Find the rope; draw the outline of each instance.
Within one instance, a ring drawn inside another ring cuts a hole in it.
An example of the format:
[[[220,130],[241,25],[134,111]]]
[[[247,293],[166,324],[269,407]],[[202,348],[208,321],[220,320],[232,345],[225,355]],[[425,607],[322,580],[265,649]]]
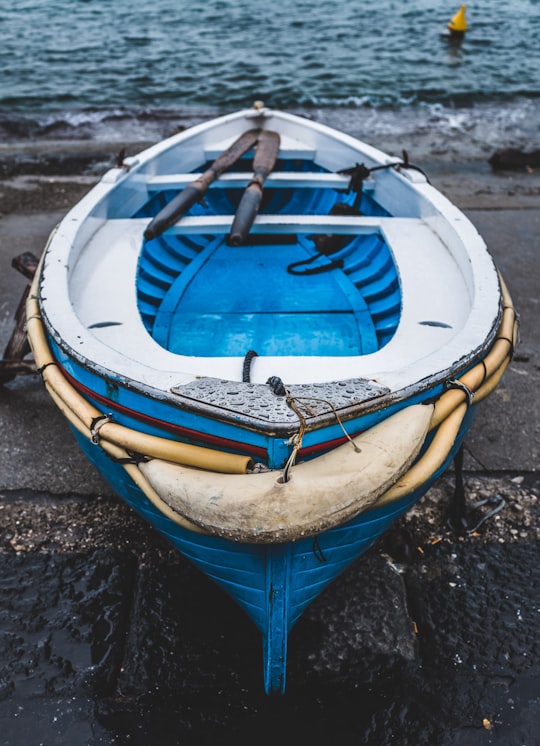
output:
[[[327,254],[320,252],[306,260],[302,260],[292,263],[287,266],[286,271],[290,274],[301,276],[305,276],[317,274],[339,268],[343,268],[344,264],[342,260],[334,260],[327,264],[300,272],[296,271],[296,267],[308,264],[321,257]]]
[[[282,477],[284,483],[290,480],[289,472],[296,460],[297,455],[302,445],[303,436],[306,429],[306,421],[304,416],[296,404],[294,399],[286,389],[286,400],[287,404],[295,413],[299,419],[300,424],[298,432],[293,437],[293,449],[285,466]]]
[[[364,163],[356,163],[355,166],[340,170],[338,173],[351,176],[348,190],[356,192],[360,197],[363,187],[363,181],[370,176],[373,172],[393,168],[403,168],[417,171],[423,175],[428,183],[430,183],[428,176],[421,168],[410,163],[408,152],[402,149],[402,161],[398,161],[390,163],[374,166],[370,168],[366,167]]]
[[[336,203],[330,211],[330,215],[361,215],[360,206],[364,180],[376,171],[394,168],[404,168],[421,172],[429,184],[429,179],[422,169],[409,163],[408,151],[402,150],[404,160],[375,166],[368,168],[362,163],[356,163],[355,166],[340,170],[338,173],[350,176],[348,191],[356,193],[356,197],[352,205],[345,203]],[[350,242],[351,236],[331,235],[316,235],[314,240],[318,253],[307,259],[289,264],[286,269],[289,274],[300,276],[307,276],[321,273],[335,269],[342,269],[344,265],[341,259],[335,260],[327,264],[301,272],[295,271],[297,267],[309,264],[323,256],[327,256],[340,250]]]
[[[334,405],[331,401],[322,398],[312,397],[296,397],[296,400],[304,400],[320,402],[326,404],[331,408],[333,412],[337,422],[348,441],[349,441],[357,453],[362,451],[356,444],[353,439],[346,430],[336,409]]]
[[[129,455],[126,457],[117,457],[112,454],[105,451],[110,460],[116,463],[124,465],[129,464],[138,465],[142,463],[146,463],[152,460],[142,454],[137,453],[129,451],[125,451]]]
[[[514,341],[508,337],[504,336],[501,336],[497,338],[508,343],[510,347],[510,352],[509,354],[510,358],[513,358],[515,350],[515,348]]]
[[[38,374],[41,375],[42,375],[46,368],[51,365],[55,366],[57,364],[53,361],[49,361],[47,362],[37,369]]]
[[[502,497],[497,495],[478,501],[470,506],[468,512],[466,508],[465,489],[463,477],[463,467],[464,447],[462,443],[454,458],[455,476],[455,488],[449,511],[447,523],[450,529],[461,535],[465,534],[470,535],[476,532],[480,526],[499,512],[506,506],[506,500]],[[470,527],[470,519],[475,510],[486,505],[495,506],[479,519],[474,526]]]
[[[287,391],[285,387],[281,378],[277,376],[271,376],[266,382],[267,385],[269,385],[275,395],[282,396],[287,396]]]
[[[251,383],[251,365],[254,358],[258,356],[257,352],[253,350],[249,350],[246,354],[244,360],[242,374],[242,382],[247,383]]]
[[[321,563],[327,562],[327,559],[323,552],[322,548],[321,548],[318,535],[315,535],[312,545],[312,550],[317,560]]]
[[[466,533],[469,534],[475,533],[482,524],[502,510],[506,504],[506,500],[501,496],[496,495],[477,502],[472,505],[470,509],[469,514],[478,508],[487,505],[495,504],[495,507],[488,512],[478,521],[474,527],[467,529]]]
[[[303,437],[307,428],[306,418],[298,406],[297,402],[302,401],[313,401],[325,403],[333,412],[337,422],[347,439],[352,445],[356,452],[361,452],[361,450],[356,444],[345,428],[333,403],[326,399],[314,397],[294,397],[285,386],[281,378],[277,376],[273,376],[268,379],[266,383],[270,386],[274,394],[281,396],[285,396],[287,404],[297,416],[300,424],[298,432],[292,436],[291,441],[293,445],[293,449],[285,465],[282,477],[283,482],[289,481],[290,477],[290,471],[296,460],[297,455],[301,447]]]
[[[285,386],[281,378],[277,376],[272,376],[266,382],[270,387],[274,394],[278,396],[285,396],[287,405],[294,411],[298,418],[300,423],[298,432],[292,436],[293,449],[285,465],[282,477],[282,482],[287,482],[290,478],[289,473],[292,466],[294,465],[298,451],[301,447],[302,441],[306,428],[306,421],[304,416],[296,404],[294,399]]]
[[[297,267],[309,264],[323,256],[327,257],[341,250],[350,242],[353,237],[346,235],[318,234],[313,236],[313,241],[318,252],[307,259],[300,260],[292,263],[287,266],[286,271],[290,274],[299,276],[312,275],[343,268],[344,262],[340,259],[334,260],[326,264],[309,269],[302,272],[296,271]],[[335,203],[330,211],[329,215],[361,216],[357,199],[353,206],[343,202]]]

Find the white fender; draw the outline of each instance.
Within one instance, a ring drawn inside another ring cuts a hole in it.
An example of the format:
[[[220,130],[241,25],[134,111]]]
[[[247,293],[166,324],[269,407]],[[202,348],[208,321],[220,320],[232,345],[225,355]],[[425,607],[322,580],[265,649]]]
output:
[[[148,481],[165,503],[182,516],[211,534],[237,541],[253,543],[267,543],[293,541],[340,525],[369,507],[404,474],[416,457],[425,439],[433,413],[434,406],[421,404],[403,409],[354,439],[358,451],[348,442],[317,458],[292,467],[289,481],[282,483],[280,471],[244,475],[220,474],[182,466],[158,459],[143,463],[139,467]]]

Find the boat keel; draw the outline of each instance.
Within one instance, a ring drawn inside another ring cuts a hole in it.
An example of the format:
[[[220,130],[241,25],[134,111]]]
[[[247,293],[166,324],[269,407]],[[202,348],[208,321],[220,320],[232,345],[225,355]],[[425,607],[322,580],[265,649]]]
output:
[[[281,544],[266,547],[265,573],[266,577],[266,593],[268,606],[267,619],[267,625],[263,635],[264,677],[264,686],[266,694],[281,694],[285,693],[286,679],[287,651],[289,626],[288,603],[291,568],[291,544]]]

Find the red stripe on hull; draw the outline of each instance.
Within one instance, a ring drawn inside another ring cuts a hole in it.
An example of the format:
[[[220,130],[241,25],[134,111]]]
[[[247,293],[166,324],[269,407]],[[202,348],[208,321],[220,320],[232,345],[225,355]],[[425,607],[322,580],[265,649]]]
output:
[[[72,376],[57,362],[58,366],[66,378],[81,395],[100,403],[106,407],[107,411],[117,411],[133,419],[193,441],[231,451],[256,457],[267,462],[268,454],[266,449],[197,431],[154,418],[149,415],[130,409],[99,394],[82,384]]]

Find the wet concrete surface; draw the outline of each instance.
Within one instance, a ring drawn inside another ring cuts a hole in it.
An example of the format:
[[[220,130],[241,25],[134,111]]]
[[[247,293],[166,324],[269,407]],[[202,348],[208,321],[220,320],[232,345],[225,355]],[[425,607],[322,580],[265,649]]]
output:
[[[446,511],[453,489],[452,475],[445,476],[378,546],[351,566],[307,611],[291,634],[287,696],[267,699],[262,693],[262,654],[259,634],[232,601],[172,549],[113,495],[90,465],[81,458],[67,427],[35,376],[20,378],[0,388],[0,742],[2,746],[138,744],[286,743],[453,746],[469,745],[534,746],[540,742],[540,632],[538,491],[538,396],[540,333],[536,319],[538,304],[540,210],[506,180],[482,175],[482,184],[464,184],[443,168],[439,185],[464,209],[485,238],[509,286],[521,316],[522,341],[502,384],[481,407],[466,446],[465,472],[469,506],[503,496],[506,506],[471,535],[459,537],[446,526]],[[37,194],[25,181],[20,210],[0,216],[0,345],[3,349],[25,280],[10,269],[11,257],[27,249],[39,255],[49,231],[65,211],[65,204],[88,185],[52,179],[40,182]],[[488,503],[475,509],[478,519],[491,507]]]
[[[0,744],[208,744],[228,738],[240,743],[294,742],[298,737],[315,744],[473,744],[535,745],[540,707],[540,661],[538,526],[534,519],[539,485],[537,478],[467,476],[473,501],[485,494],[503,494],[508,502],[504,512],[472,536],[459,538],[446,528],[444,510],[452,490],[452,478],[443,478],[422,503],[380,545],[358,561],[312,604],[291,634],[287,696],[278,700],[263,696],[259,634],[234,603],[116,500],[23,491],[5,494],[2,503],[0,562],[0,650]]]

